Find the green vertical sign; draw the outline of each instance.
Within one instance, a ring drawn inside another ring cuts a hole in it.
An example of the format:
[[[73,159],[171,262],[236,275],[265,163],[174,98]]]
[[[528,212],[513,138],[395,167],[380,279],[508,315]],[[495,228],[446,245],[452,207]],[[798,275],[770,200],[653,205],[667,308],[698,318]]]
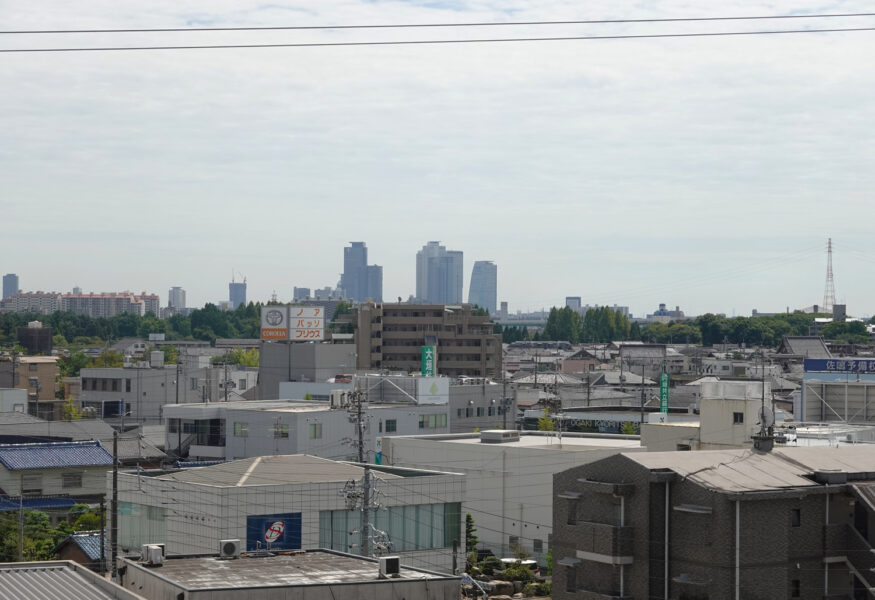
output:
[[[666,373],[662,373],[660,377],[660,413],[667,413],[668,409],[669,389],[669,375]]]
[[[436,346],[422,346],[421,361],[421,372],[422,376],[435,376],[436,352]]]

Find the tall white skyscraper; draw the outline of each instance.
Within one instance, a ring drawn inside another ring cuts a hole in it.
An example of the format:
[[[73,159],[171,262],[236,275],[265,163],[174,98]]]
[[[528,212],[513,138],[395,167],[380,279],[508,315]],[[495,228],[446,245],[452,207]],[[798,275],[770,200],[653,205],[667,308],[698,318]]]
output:
[[[489,311],[490,314],[494,314],[497,309],[497,266],[491,261],[475,261],[473,268],[469,288],[468,303],[475,304]]]
[[[168,294],[168,307],[175,309],[182,309],[186,308],[186,294],[184,289],[178,286],[170,287]]]
[[[463,295],[463,253],[459,251],[449,251],[437,241],[430,241],[416,254],[416,296],[419,301],[443,304],[461,304]]]

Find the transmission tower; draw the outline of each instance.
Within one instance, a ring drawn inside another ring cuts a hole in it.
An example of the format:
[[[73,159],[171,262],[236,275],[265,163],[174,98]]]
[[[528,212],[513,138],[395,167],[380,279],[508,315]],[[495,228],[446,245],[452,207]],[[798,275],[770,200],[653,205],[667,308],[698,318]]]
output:
[[[828,239],[828,257],[826,279],[823,303],[821,308],[821,312],[831,312],[836,301],[835,298],[835,293],[832,263],[832,247],[831,238]]]

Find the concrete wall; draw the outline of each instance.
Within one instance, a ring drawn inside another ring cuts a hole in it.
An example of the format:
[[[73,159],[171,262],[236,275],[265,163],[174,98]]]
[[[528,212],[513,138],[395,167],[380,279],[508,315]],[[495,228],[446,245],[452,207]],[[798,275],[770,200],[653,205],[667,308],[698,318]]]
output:
[[[284,381],[323,382],[339,374],[354,372],[356,367],[355,345],[349,344],[306,343],[263,342],[260,351],[259,380],[259,398],[265,400],[280,399],[279,383]]]
[[[397,437],[382,439],[385,463],[404,467],[464,472],[467,476],[462,513],[470,512],[474,518],[480,547],[491,549],[498,556],[513,556],[509,543],[511,535],[518,537],[521,548],[543,563],[548,549],[548,539],[552,532],[552,503],[549,498],[554,473],[610,456],[618,452],[617,448],[597,447],[583,450],[579,448],[564,450],[558,446],[548,447],[535,448],[513,447],[501,444],[463,443],[424,438]],[[535,539],[542,542],[542,552],[534,552]]]
[[[0,390],[0,412],[17,412],[28,413],[28,408],[27,391],[23,389],[15,389],[5,388]]]

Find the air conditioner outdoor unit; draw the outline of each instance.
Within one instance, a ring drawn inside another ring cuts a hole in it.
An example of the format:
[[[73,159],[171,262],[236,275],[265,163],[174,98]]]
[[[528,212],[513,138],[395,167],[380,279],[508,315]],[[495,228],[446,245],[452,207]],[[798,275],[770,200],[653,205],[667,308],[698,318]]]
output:
[[[239,558],[242,550],[241,545],[241,541],[238,539],[229,539],[227,540],[220,540],[219,545],[219,557],[222,559],[234,559]]]
[[[396,556],[385,556],[379,558],[379,578],[385,578],[396,577],[400,576],[400,557]]]
[[[163,565],[164,559],[164,544],[145,544],[141,546],[140,562],[145,565],[150,566],[159,566]]]

